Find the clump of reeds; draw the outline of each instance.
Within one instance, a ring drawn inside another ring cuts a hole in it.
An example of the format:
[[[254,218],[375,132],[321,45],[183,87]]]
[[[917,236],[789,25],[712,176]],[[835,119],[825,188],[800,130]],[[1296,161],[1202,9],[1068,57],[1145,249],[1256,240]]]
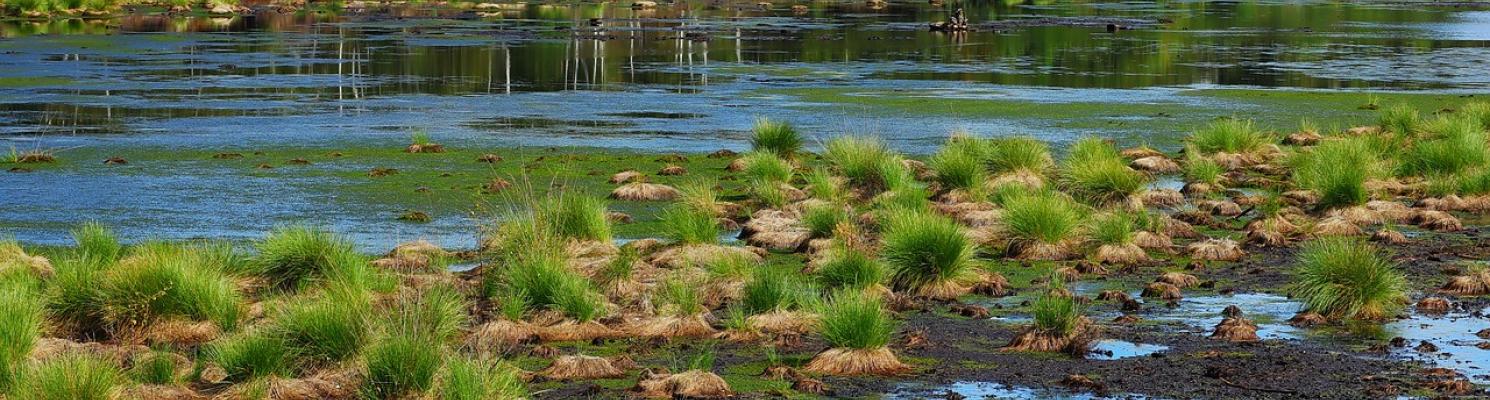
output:
[[[789,123],[771,120],[766,118],[758,118],[755,123],[752,130],[751,146],[753,150],[767,152],[774,154],[782,159],[791,160],[801,151],[804,142],[801,134]]]
[[[1363,141],[1351,139],[1326,141],[1306,151],[1298,153],[1293,159],[1294,179],[1299,186],[1315,191],[1319,196],[1317,205],[1328,208],[1349,207],[1363,204],[1369,200],[1370,195],[1365,183],[1369,178],[1381,175],[1382,165],[1380,156]]]
[[[1186,142],[1205,153],[1223,152],[1241,154],[1252,154],[1262,150],[1265,146],[1273,143],[1275,138],[1271,135],[1256,128],[1251,120],[1246,120],[1234,118],[1223,118],[1212,122],[1206,126],[1193,132]]]
[[[966,287],[961,284],[972,271],[972,265],[975,246],[956,222],[947,217],[923,211],[900,210],[890,213],[886,219],[882,239],[881,257],[891,269],[890,283],[893,289],[917,296],[924,296],[939,299],[952,299],[966,292]]]
[[[1101,206],[1121,203],[1144,188],[1148,180],[1146,175],[1129,167],[1128,163],[1115,146],[1100,138],[1094,137],[1086,137],[1074,144],[1069,155],[1064,161],[1061,171],[1062,183],[1073,195],[1091,204]]]
[[[1003,221],[1015,243],[1009,249],[1020,258],[1034,260],[1058,260],[1068,258],[1077,236],[1084,213],[1080,207],[1060,194],[1046,191],[1040,191],[1035,193],[1021,193],[1011,195],[1003,201],[1004,209]]]
[[[820,311],[819,331],[832,348],[817,355],[802,369],[807,372],[834,375],[893,375],[909,370],[887,346],[896,328],[896,324],[879,299],[857,291],[840,291]]]
[[[1318,239],[1305,244],[1298,256],[1295,278],[1289,289],[1290,293],[1304,303],[1305,311],[1317,313],[1331,319],[1380,320],[1394,316],[1402,307],[1405,301],[1406,279],[1402,272],[1370,244],[1358,239],[1332,237]]]

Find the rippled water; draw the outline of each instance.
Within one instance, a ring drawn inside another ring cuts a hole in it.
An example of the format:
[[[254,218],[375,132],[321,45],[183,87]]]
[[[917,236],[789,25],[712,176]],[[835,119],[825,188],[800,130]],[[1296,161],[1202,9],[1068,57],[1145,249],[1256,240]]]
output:
[[[1319,110],[1268,110],[1249,103],[1186,94],[1196,88],[1381,89],[1449,92],[1486,90],[1483,60],[1490,58],[1484,9],[1321,2],[972,2],[965,6],[978,31],[956,35],[928,32],[925,23],[945,19],[951,8],[912,0],[874,7],[859,1],[813,2],[800,14],[784,2],[765,9],[754,3],[687,1],[634,11],[622,3],[509,3],[465,10],[420,6],[383,10],[324,10],[219,18],[134,15],[103,20],[0,21],[0,147],[61,149],[64,157],[90,157],[123,147],[212,148],[398,146],[416,126],[459,148],[568,145],[687,152],[743,147],[744,132],[757,115],[789,120],[816,136],[852,132],[880,134],[906,152],[926,153],[954,128],[985,135],[1032,134],[1059,144],[1086,133],[1164,144],[1210,118],[1241,113],[1292,125],[1302,116],[1330,116]],[[92,218],[142,236],[248,238],[284,221],[307,220],[352,232],[375,248],[409,237],[430,237],[448,245],[471,245],[471,221],[454,212],[421,226],[388,226],[382,205],[329,202],[292,176],[246,182],[243,177],[183,163],[177,173],[122,177],[106,170],[0,175],[0,232],[31,242],[60,243],[70,225]],[[1083,112],[1067,111],[1064,105],[1084,105]]]

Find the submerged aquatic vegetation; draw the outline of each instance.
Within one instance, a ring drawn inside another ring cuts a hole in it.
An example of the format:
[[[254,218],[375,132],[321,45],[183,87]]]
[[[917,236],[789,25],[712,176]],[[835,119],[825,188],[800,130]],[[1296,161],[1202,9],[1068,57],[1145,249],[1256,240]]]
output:
[[[1342,139],[1325,141],[1305,152],[1298,153],[1293,160],[1295,182],[1302,187],[1316,191],[1320,195],[1318,205],[1325,207],[1346,207],[1364,204],[1370,197],[1365,184],[1368,179],[1380,175],[1381,163],[1379,156],[1363,141],[1359,140]]]
[[[1195,131],[1187,139],[1187,143],[1206,153],[1224,152],[1231,153],[1252,153],[1260,150],[1265,146],[1274,142],[1274,137],[1256,128],[1251,120],[1247,120],[1232,118],[1223,118],[1215,121],[1202,128]]]
[[[1127,162],[1114,145],[1096,137],[1086,137],[1074,144],[1071,153],[1065,161],[1062,170],[1062,183],[1075,196],[1095,205],[1108,205],[1122,202],[1143,189],[1149,179],[1146,175],[1129,167]]]
[[[1295,280],[1289,288],[1290,294],[1303,302],[1305,310],[1317,313],[1331,319],[1380,320],[1394,316],[1405,304],[1407,284],[1405,275],[1373,246],[1359,239],[1335,237],[1326,237],[1304,244],[1298,256]]]
[[[797,153],[801,151],[803,139],[793,126],[785,122],[775,121],[765,118],[758,118],[752,128],[753,135],[751,139],[752,150],[768,152],[787,160],[793,159]]]
[[[893,289],[936,298],[952,298],[959,295],[957,280],[964,278],[971,272],[975,246],[956,222],[946,217],[927,212],[902,210],[894,212],[888,216],[883,233],[881,255],[891,270],[890,282]]]

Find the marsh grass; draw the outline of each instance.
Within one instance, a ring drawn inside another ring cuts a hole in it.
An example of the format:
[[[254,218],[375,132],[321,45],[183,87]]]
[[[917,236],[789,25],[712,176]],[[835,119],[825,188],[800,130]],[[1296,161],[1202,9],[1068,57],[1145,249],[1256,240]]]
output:
[[[975,246],[957,223],[946,217],[927,212],[901,210],[888,214],[882,239],[881,257],[891,269],[890,281],[894,290],[918,290],[931,285],[936,285],[960,278],[971,272]]]
[[[234,329],[241,313],[242,300],[232,279],[222,271],[222,267],[201,256],[198,248],[183,245],[149,242],[136,247],[127,260],[108,270],[103,281],[96,284],[102,292],[98,297],[103,303],[102,309],[105,319],[115,327],[142,326],[159,319],[178,316],[200,321],[211,321],[224,329]]]
[[[1002,138],[987,140],[985,147],[984,163],[990,172],[997,174],[1019,171],[1027,171],[1042,174],[1055,165],[1048,144],[1036,138],[1024,136]]]
[[[747,282],[743,288],[739,305],[744,311],[754,314],[790,309],[801,305],[810,297],[816,297],[816,292],[804,282],[798,279],[786,270],[781,268],[763,267],[754,270],[751,280]]]
[[[1252,153],[1260,150],[1265,146],[1274,142],[1275,138],[1255,127],[1252,121],[1234,118],[1223,118],[1214,121],[1207,125],[1193,132],[1186,142],[1206,153],[1222,152],[1235,153]]]
[[[382,337],[367,349],[365,357],[366,379],[363,390],[364,396],[371,398],[388,399],[420,394],[433,387],[435,377],[443,362],[442,347],[430,344],[431,339],[415,332],[400,330]]]
[[[717,244],[719,240],[719,233],[718,222],[713,214],[693,209],[689,207],[680,205],[676,205],[666,208],[659,216],[666,236],[676,242],[686,244]]]
[[[1475,121],[1465,117],[1441,117],[1423,128],[1433,136],[1429,139],[1416,141],[1401,155],[1402,161],[1399,165],[1400,173],[1407,175],[1451,175],[1467,169],[1485,166],[1490,160],[1490,135]]]
[[[1084,214],[1081,208],[1063,196],[1052,192],[1043,191],[1030,194],[1016,195],[1009,198],[1004,203],[1005,209],[1003,220],[1011,235],[1018,239],[1035,241],[1047,244],[1058,244],[1074,238],[1078,233]]]
[[[744,167],[741,174],[754,183],[774,183],[789,182],[794,175],[794,168],[790,162],[770,152],[758,151],[753,151],[742,156]]]
[[[520,263],[508,266],[506,273],[506,280],[511,291],[522,294],[525,298],[523,303],[528,306],[543,307],[552,307],[580,321],[589,321],[602,315],[604,311],[600,298],[588,280],[568,270],[564,257],[555,253],[531,258]]]
[[[410,135],[410,143],[414,145],[425,146],[433,143],[430,135],[424,129],[414,129]]]
[[[1304,303],[1305,309],[1333,319],[1378,320],[1392,317],[1401,310],[1406,298],[1407,282],[1405,275],[1373,246],[1359,239],[1331,237],[1318,239],[1305,244],[1298,256],[1294,282],[1289,287],[1290,294]]]
[[[701,291],[696,284],[680,277],[674,276],[664,281],[658,286],[654,302],[656,306],[666,314],[677,316],[690,316],[707,311],[703,304]]]
[[[895,321],[884,308],[882,302],[877,298],[864,294],[859,291],[841,291],[834,294],[830,300],[822,307],[819,329],[824,339],[831,347],[865,350],[879,349],[887,346],[897,326]]]
[[[982,162],[986,152],[976,139],[966,138],[955,138],[946,144],[928,160],[928,166],[937,173],[937,180],[946,189],[964,189],[981,188],[988,177],[988,173]]]
[[[567,192],[547,197],[534,211],[537,219],[542,222],[561,238],[609,242],[612,237],[612,229],[606,215],[607,205],[606,201],[598,197]]]
[[[868,136],[840,136],[830,139],[824,146],[824,158],[837,168],[840,174],[846,178],[849,184],[858,187],[882,190],[891,186],[884,174],[890,168],[887,164],[899,164],[899,158],[881,138]],[[893,176],[887,179],[898,179]]]
[[[1128,167],[1126,159],[1121,155],[1116,147],[1100,138],[1094,137],[1086,137],[1075,143],[1070,154],[1063,164],[1062,173],[1062,182],[1073,195],[1095,205],[1108,205],[1124,201],[1144,188],[1148,180],[1147,175]]]
[[[176,363],[173,359],[172,354],[168,352],[156,350],[136,357],[131,363],[128,374],[135,382],[158,385],[171,385],[177,381],[176,370]]]
[[[116,387],[124,382],[124,374],[111,362],[93,355],[71,354],[41,362],[26,370],[23,377],[12,391],[12,398],[34,400],[110,400],[116,398]]]
[[[844,206],[832,203],[815,205],[807,208],[804,212],[802,217],[802,221],[811,232],[813,237],[820,238],[830,237],[837,226],[851,218],[845,210]]]
[[[1138,229],[1138,222],[1140,217],[1126,211],[1112,211],[1096,215],[1090,221],[1089,236],[1094,241],[1100,244],[1111,245],[1122,245],[1132,243]]]
[[[309,280],[323,275],[325,271],[332,267],[332,260],[356,251],[353,243],[331,232],[318,228],[300,225],[292,225],[276,228],[267,236],[255,244],[258,254],[256,260],[257,268],[276,288],[291,289],[297,288]]]
[[[258,378],[273,376],[290,376],[293,370],[291,362],[295,357],[294,349],[279,336],[263,331],[245,331],[213,341],[207,352],[207,358],[223,368],[229,381],[241,383]]]
[[[1203,183],[1208,185],[1219,186],[1222,177],[1225,172],[1225,168],[1215,161],[1200,154],[1198,150],[1194,152],[1187,151],[1185,160],[1183,174],[1186,182],[1199,183]]]
[[[867,252],[847,246],[839,245],[831,252],[832,256],[820,265],[817,272],[818,281],[826,288],[833,289],[853,288],[858,289],[868,288],[883,283],[888,274],[885,266]]]
[[[716,190],[714,184],[706,179],[697,178],[695,179],[690,179],[677,186],[680,193],[678,203],[686,207],[703,213],[707,213],[712,215],[720,210],[720,206]]]
[[[286,305],[275,319],[276,331],[295,349],[294,353],[307,360],[311,365],[324,365],[348,359],[356,354],[368,340],[371,297],[357,290],[343,288],[324,292],[316,298],[293,302]]]
[[[1421,122],[1421,117],[1416,108],[1406,104],[1398,104],[1381,111],[1379,119],[1379,124],[1384,131],[1401,136],[1408,136],[1416,133]]]
[[[87,222],[74,229],[71,233],[76,247],[73,252],[105,262],[113,262],[122,256],[124,248],[113,231],[101,224],[94,222]]]
[[[1292,161],[1294,169],[1294,178],[1299,186],[1316,191],[1320,196],[1318,204],[1325,208],[1345,207],[1363,204],[1370,198],[1365,183],[1372,177],[1380,175],[1383,168],[1379,156],[1364,142],[1358,139],[1326,140],[1308,151],[1296,154]]]
[[[765,118],[760,118],[755,121],[752,131],[751,145],[753,150],[768,152],[787,160],[793,159],[803,146],[803,136],[790,124]]]
[[[623,246],[618,249],[615,257],[595,272],[593,278],[598,286],[603,287],[610,286],[618,282],[624,282],[632,280],[636,263],[642,259],[639,252],[634,246]]]
[[[1478,101],[1464,104],[1460,109],[1459,114],[1464,118],[1477,122],[1481,129],[1490,130],[1490,103]]]
[[[832,175],[826,168],[818,167],[811,170],[808,174],[804,175],[805,189],[811,197],[831,202],[839,201],[842,197],[844,183],[841,178]]]
[[[1052,288],[1031,303],[1030,308],[1033,319],[1034,326],[1037,330],[1054,333],[1064,336],[1070,335],[1075,332],[1080,323],[1082,312],[1081,306],[1072,296],[1056,294],[1056,290],[1062,286],[1058,278],[1052,280]]]
[[[445,400],[513,400],[525,398],[527,394],[525,386],[514,368],[500,361],[483,360],[466,357],[451,357],[446,360],[444,376],[439,389],[440,394],[439,398]]]
[[[30,357],[31,352],[40,336],[45,318],[46,309],[42,299],[23,283],[8,282],[0,286],[0,393],[16,384],[17,375]]]

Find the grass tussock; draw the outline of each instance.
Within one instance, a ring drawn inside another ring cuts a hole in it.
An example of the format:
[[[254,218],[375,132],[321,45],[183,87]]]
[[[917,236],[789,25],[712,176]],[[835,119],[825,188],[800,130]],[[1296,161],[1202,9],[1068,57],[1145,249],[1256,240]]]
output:
[[[957,280],[964,278],[972,271],[975,246],[958,224],[949,218],[928,212],[910,211],[899,211],[891,214],[886,218],[882,242],[881,256],[892,272],[889,279],[894,290],[940,298],[954,298],[961,293],[955,288]]]
[[[274,318],[276,333],[282,336],[295,353],[315,365],[324,365],[345,360],[355,355],[368,341],[371,310],[371,298],[364,292],[351,288],[333,288],[314,298],[290,303]]]
[[[12,389],[12,398],[35,400],[111,400],[117,397],[120,386],[125,380],[125,374],[110,361],[92,355],[72,354],[41,362],[28,368],[18,382]]]
[[[1249,154],[1262,150],[1264,146],[1271,144],[1276,140],[1270,135],[1256,128],[1251,120],[1247,120],[1232,118],[1223,118],[1215,121],[1204,127],[1193,132],[1186,142],[1205,153],[1213,153],[1220,152]]]
[[[609,242],[612,236],[610,223],[606,216],[607,208],[606,201],[602,198],[571,193],[565,193],[546,197],[534,211],[535,217],[560,238]]]
[[[300,225],[292,225],[274,229],[271,233],[255,245],[258,252],[256,259],[258,269],[274,286],[284,289],[292,289],[300,287],[310,280],[325,276],[326,272],[334,268],[333,260],[341,259],[347,253],[356,253],[353,243],[342,237],[324,229]]]
[[[28,360],[32,350],[41,334],[45,316],[45,304],[27,284],[19,282],[7,282],[0,286],[0,393],[17,383],[17,375]]]
[[[829,140],[824,147],[824,156],[853,187],[875,190],[884,190],[895,187],[906,179],[900,166],[900,158],[881,138],[869,136],[840,136]]]
[[[802,135],[789,123],[771,120],[766,118],[760,118],[755,121],[752,131],[751,145],[754,151],[769,152],[783,159],[791,160],[801,151],[804,141]]]
[[[817,279],[826,289],[860,289],[869,288],[883,283],[889,274],[884,264],[867,252],[863,250],[839,244],[832,252],[832,256],[818,266]]]
[[[1043,175],[1045,171],[1054,167],[1055,163],[1047,143],[1036,138],[1025,136],[990,139],[985,147],[984,163],[989,172],[995,174],[1003,174],[1023,171]]]
[[[220,366],[227,374],[227,381],[242,383],[259,378],[274,376],[290,376],[293,370],[294,349],[281,336],[260,330],[242,332],[214,341],[208,349],[207,358]]]
[[[1403,104],[1398,104],[1383,110],[1380,114],[1378,123],[1383,131],[1401,136],[1406,136],[1411,135],[1417,132],[1422,119],[1417,109],[1409,105]]]
[[[1331,208],[1361,205],[1368,201],[1370,194],[1366,187],[1366,180],[1381,175],[1382,162],[1378,154],[1364,141],[1349,139],[1325,141],[1307,151],[1296,154],[1293,159],[1294,179],[1299,186],[1317,192],[1319,196],[1318,204],[1323,207]]]
[[[896,322],[884,307],[882,301],[875,297],[856,291],[841,291],[834,294],[830,300],[820,310],[819,330],[826,342],[832,347],[849,349],[868,350],[882,348],[888,345],[897,326]]]
[[[1100,138],[1094,137],[1086,137],[1074,144],[1071,153],[1063,163],[1061,173],[1063,185],[1075,196],[1091,204],[1098,205],[1106,205],[1117,204],[1144,189],[1149,179],[1146,175],[1129,167],[1127,162],[1114,145]]]
[[[751,280],[746,283],[742,290],[739,306],[745,311],[752,314],[786,310],[801,306],[816,297],[816,292],[807,283],[800,280],[786,270],[781,268],[762,267],[756,269],[752,274]]]
[[[454,357],[446,360],[444,374],[439,389],[439,398],[446,400],[514,400],[527,398],[527,391],[515,368],[498,361],[482,360],[465,357]]]
[[[562,255],[554,254],[537,256],[519,263],[509,265],[505,273],[505,281],[510,291],[521,295],[524,304],[530,307],[547,307],[555,309],[579,321],[589,321],[604,315],[603,299],[587,279],[569,270]]]
[[[934,155],[928,161],[928,166],[936,172],[937,180],[945,189],[952,189],[975,190],[981,189],[988,178],[988,172],[983,164],[986,151],[985,146],[978,139],[953,137]]]
[[[1361,240],[1348,238],[1331,237],[1319,239],[1305,244],[1298,256],[1295,279],[1289,289],[1290,294],[1303,302],[1305,309],[1332,319],[1379,320],[1395,316],[1405,303],[1407,284],[1405,275],[1373,246]]]
[[[1010,196],[1004,203],[1005,210],[1003,220],[1010,234],[1016,239],[1048,245],[1060,245],[1075,238],[1079,231],[1084,215],[1081,207],[1060,194],[1042,191],[1035,193]]]
[[[200,247],[155,242],[143,244],[133,249],[130,255],[103,273],[102,283],[95,283],[100,291],[94,298],[102,303],[99,308],[106,322],[118,330],[147,326],[151,323],[171,317],[183,317],[197,321],[212,321],[225,330],[235,328],[241,313],[242,299],[233,281],[223,270],[223,266],[206,257]]]
[[[1434,176],[1455,174],[1468,169],[1482,167],[1490,161],[1490,134],[1476,121],[1465,117],[1452,116],[1441,117],[1423,129],[1429,137],[1415,142],[1401,156],[1402,160],[1398,167],[1402,175]]]
[[[661,222],[666,237],[678,243],[689,244],[718,244],[720,233],[716,217],[711,213],[685,206],[675,205],[664,210],[660,215]]]
[[[803,224],[807,226],[813,237],[820,238],[832,236],[833,232],[840,224],[850,220],[852,217],[844,206],[832,203],[809,206],[804,212],[802,218]]]

